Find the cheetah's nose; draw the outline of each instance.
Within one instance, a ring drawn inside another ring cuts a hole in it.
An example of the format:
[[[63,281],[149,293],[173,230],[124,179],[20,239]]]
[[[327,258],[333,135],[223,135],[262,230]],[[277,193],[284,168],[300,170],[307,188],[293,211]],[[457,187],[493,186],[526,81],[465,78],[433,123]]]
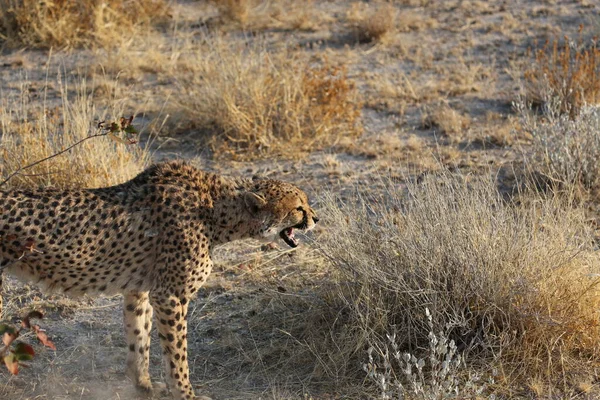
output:
[[[315,216],[312,217],[314,223],[317,223],[319,220],[319,218]]]

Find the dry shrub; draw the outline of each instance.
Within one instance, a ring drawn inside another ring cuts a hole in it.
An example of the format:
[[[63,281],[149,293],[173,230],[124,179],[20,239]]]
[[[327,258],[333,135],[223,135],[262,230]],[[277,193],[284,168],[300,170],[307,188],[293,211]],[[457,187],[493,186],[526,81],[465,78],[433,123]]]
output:
[[[458,176],[445,172],[426,178],[420,183],[409,182],[406,192],[391,181],[380,195],[368,188],[346,203],[331,195],[325,198],[321,214],[326,215],[331,228],[319,241],[322,251],[336,268],[339,293],[345,308],[336,315],[334,334],[336,350],[328,354],[334,363],[352,362],[357,358],[366,363],[367,348],[371,348],[383,358],[390,342],[386,336],[395,334],[398,351],[411,353],[418,358],[427,353],[431,332],[447,332],[468,360],[471,374],[480,374],[494,367],[498,368],[498,379],[509,386],[537,375],[551,383],[560,383],[571,372],[591,371],[600,362],[600,315],[597,311],[600,304],[600,264],[584,214],[557,197],[542,198],[537,195],[524,195],[518,204],[503,201],[491,179]],[[425,317],[426,308],[431,312],[433,327]]]
[[[114,0],[82,0],[78,1],[58,0],[43,2],[35,0],[0,0],[0,36],[11,46],[23,45],[42,48],[88,46],[95,43],[106,45],[114,44],[124,40],[123,36],[129,37],[140,31],[137,27],[165,21],[169,16],[170,8],[166,0],[142,0],[136,1]]]
[[[225,42],[217,36],[207,40],[209,47],[188,61],[190,71],[178,75],[180,87],[178,102],[195,124],[205,127],[211,127],[212,145],[219,155],[229,155],[242,158],[261,157],[274,154],[294,157],[299,153],[333,143],[343,136],[353,136],[360,133],[360,105],[354,84],[348,78],[345,68],[325,61],[322,65],[313,64],[304,56],[286,49],[268,52],[264,45],[255,43]]]
[[[18,169],[50,156],[95,133],[98,122],[118,120],[124,113],[121,102],[113,100],[111,105],[105,109],[100,109],[92,102],[92,95],[86,93],[85,82],[80,82],[75,89],[77,96],[73,99],[68,98],[69,88],[63,83],[61,87],[62,105],[57,107],[45,103],[40,107],[36,107],[27,100],[28,93],[27,86],[23,85],[20,96],[8,96],[1,98],[0,119],[1,138],[0,143],[0,175],[2,180]],[[7,184],[12,187],[25,187],[52,186],[61,188],[74,187],[103,187],[123,182],[133,177],[149,164],[150,155],[147,149],[134,144],[127,145],[106,137],[95,137],[84,142],[65,153],[28,169],[10,179]]]
[[[562,105],[559,98],[547,101],[547,112],[544,119],[540,119],[524,106],[522,102],[516,105],[521,117],[520,129],[532,137],[532,157],[528,154],[526,158],[531,165],[531,169],[541,174],[565,190],[579,187],[595,190],[600,189],[600,134],[600,111],[597,107],[587,106],[581,107],[577,115],[571,116],[562,113]]]
[[[383,4],[379,5],[373,10],[364,10],[355,3],[349,13],[349,19],[353,28],[353,33],[359,43],[366,43],[381,40],[396,29],[396,19],[397,13],[395,8],[389,4]]]
[[[298,2],[291,0],[211,0],[211,3],[216,7],[219,12],[219,16],[216,20],[214,26],[226,31],[240,28],[250,31],[259,31],[271,28],[278,29],[306,29],[310,30],[315,21],[309,21],[306,19],[313,15],[311,8],[313,4],[309,1]]]
[[[239,23],[243,26],[247,24],[250,16],[253,10],[257,5],[255,0],[212,0],[222,16],[228,20]]]
[[[445,103],[441,103],[440,105],[434,107],[426,112],[423,118],[423,126],[426,128],[438,128],[439,132],[447,137],[454,142],[460,141],[463,137],[465,132],[469,127],[471,122],[469,117],[462,115]]]
[[[572,42],[566,35],[562,44],[556,40],[547,42],[544,46],[533,53],[532,67],[526,70],[524,74],[528,101],[536,105],[545,105],[548,98],[555,98],[559,99],[561,112],[566,113],[573,117],[578,114],[584,104],[596,104],[600,99],[600,52],[595,41],[585,44],[581,36],[577,42]]]
[[[470,132],[469,139],[485,146],[490,144],[494,146],[511,146],[520,140],[520,136],[515,134],[516,128],[518,128],[517,118],[513,116],[507,116],[491,111],[487,111],[485,115],[485,125],[473,127]]]
[[[95,49],[94,66],[89,74],[97,81],[108,78],[113,81],[115,77],[124,82],[140,81],[145,74],[155,74],[162,84],[166,78],[170,79],[169,73],[174,69],[178,56],[173,49],[173,42],[158,32],[153,32],[124,43],[117,48],[106,49],[102,48]]]

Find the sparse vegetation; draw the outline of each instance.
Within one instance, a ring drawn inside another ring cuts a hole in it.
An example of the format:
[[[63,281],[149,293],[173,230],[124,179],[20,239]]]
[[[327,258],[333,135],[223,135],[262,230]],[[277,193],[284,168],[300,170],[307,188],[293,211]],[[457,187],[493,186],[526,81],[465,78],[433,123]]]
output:
[[[33,108],[28,104],[26,83],[22,87],[22,91],[14,97],[10,96],[3,97],[0,112],[0,173],[3,181],[15,172],[42,159],[52,157],[46,162],[37,164],[11,178],[7,184],[12,187],[54,186],[59,187],[101,187],[119,183],[131,178],[141,171],[149,162],[150,156],[148,149],[137,145],[129,146],[117,135],[119,127],[106,126],[104,121],[117,119],[125,114],[121,104],[115,100],[110,109],[99,109],[94,103],[83,82],[75,84],[78,95],[73,101],[69,99],[67,84],[63,83],[61,89],[63,101],[61,107],[53,107],[43,103],[40,108]],[[63,154],[51,157],[57,153],[83,140],[85,141]],[[84,140],[92,135],[99,135],[90,140]]]
[[[213,0],[213,2],[218,9],[223,18],[240,24],[245,27],[248,22],[248,20],[253,8],[257,7],[256,1],[248,0]]]
[[[545,119],[539,120],[521,103],[518,108],[522,117],[521,129],[532,136],[532,156],[527,158],[532,170],[540,173],[560,188],[570,190],[577,187],[594,190],[600,188],[600,138],[598,134],[600,127],[600,110],[594,106],[583,106],[574,117],[561,113],[560,99],[555,98],[552,105],[553,100],[549,100]]]
[[[322,250],[339,272],[339,291],[349,319],[341,322],[354,336],[336,344],[335,362],[347,362],[358,356],[363,357],[367,348],[384,357],[389,346],[388,336],[395,336],[395,351],[412,353],[417,359],[425,356],[420,349],[427,349],[430,332],[446,332],[463,354],[476,354],[477,360],[466,366],[473,373],[491,372],[484,368],[496,367],[503,382],[524,381],[532,375],[557,386],[572,373],[593,370],[600,354],[597,306],[600,301],[600,263],[595,254],[590,228],[586,225],[583,213],[557,197],[544,198],[523,196],[521,203],[508,203],[502,199],[491,180],[452,175],[447,172],[426,179],[421,184],[409,183],[406,192],[390,181],[384,193],[374,196],[363,192],[352,202],[340,203],[334,195],[326,199],[324,211],[336,229],[321,240]],[[431,327],[422,315],[427,307],[431,313]],[[481,371],[476,365],[486,365]]]
[[[418,357],[408,352],[401,352],[396,340],[396,334],[387,335],[388,343],[384,350],[375,351],[373,347],[368,348],[368,363],[363,364],[363,368],[372,382],[377,385],[382,399],[399,399],[412,398],[426,400],[433,400],[456,397],[469,398],[481,396],[487,387],[487,382],[482,382],[478,375],[470,376],[466,382],[462,382],[459,378],[467,364],[453,340],[448,338],[448,331],[435,332],[430,312],[426,307],[425,312],[430,331],[428,335],[429,345],[425,354]]]
[[[29,331],[45,346],[56,351],[56,346],[49,338],[45,331],[38,325],[31,323],[31,319],[42,319],[44,315],[36,311],[31,311],[22,320],[19,327],[4,323],[0,324],[0,335],[2,338],[2,345],[0,348],[0,357],[4,363],[9,372],[14,375],[18,374],[21,366],[27,366],[22,363],[33,359],[35,355],[34,347],[24,342],[16,341],[20,336],[25,336]]]
[[[224,0],[194,1],[146,0],[65,1],[0,0],[0,183],[17,170],[6,186],[100,187],[127,180],[154,160],[189,158],[200,167],[226,175],[271,177],[295,183],[315,198],[325,190],[332,196],[315,204],[321,218],[313,237],[295,250],[278,250],[275,244],[242,243],[218,249],[212,276],[190,307],[189,349],[192,383],[214,398],[439,398],[451,392],[457,398],[598,398],[600,394],[596,288],[599,185],[598,47],[591,30],[577,28],[598,13],[595,2],[504,1],[433,2],[429,0],[360,1]],[[125,352],[119,298],[73,299],[57,294],[48,295],[4,276],[5,310],[9,318],[31,309],[44,310],[45,322],[56,341],[59,352],[39,351],[28,369],[0,384],[0,398],[122,399],[135,397],[120,368]],[[521,169],[534,173],[536,186],[556,195],[525,191]],[[127,145],[129,116],[142,132],[140,145]],[[161,380],[161,354],[153,349],[150,358],[152,380]],[[81,145],[26,170],[22,167],[82,141]],[[525,95],[515,111],[511,100],[519,97],[518,84],[523,82]]]
[[[591,41],[584,41],[581,36],[582,27],[581,26],[579,40],[573,41],[566,35],[561,44],[559,40],[547,41],[543,47],[534,51],[531,67],[524,71],[527,101],[535,105],[546,105],[547,101],[556,98],[561,112],[566,113],[573,118],[578,114],[583,106],[587,104],[597,104],[600,100],[600,51],[595,40]]]
[[[87,46],[95,44],[114,45],[133,35],[138,27],[143,26],[147,28],[150,24],[168,20],[169,6],[165,0],[144,0],[138,1],[110,0],[106,1],[90,0],[73,1],[59,0],[42,2],[33,0],[0,0],[0,38],[13,47],[20,45],[45,48]]]
[[[187,62],[193,64],[191,72],[178,78],[181,91],[177,106],[187,110],[187,117],[196,125],[208,128],[213,138],[212,145],[218,156],[228,155],[238,158],[261,157],[269,155],[280,155],[291,157],[334,143],[342,137],[355,136],[361,132],[360,118],[360,103],[354,83],[349,79],[345,68],[325,61],[322,65],[313,64],[304,56],[287,49],[277,53],[269,52],[264,44],[227,43],[218,38],[208,38],[211,44],[193,60]]]
[[[376,5],[374,10],[361,8],[362,3],[354,3],[349,15],[349,19],[353,28],[353,33],[357,41],[361,43],[366,43],[376,41],[380,41],[393,32],[396,27],[397,11],[392,5],[384,3]]]
[[[423,118],[423,125],[428,128],[434,128],[441,134],[449,138],[451,142],[459,142],[465,135],[466,131],[470,125],[470,119],[452,108],[447,103],[443,103],[434,107],[426,113]]]

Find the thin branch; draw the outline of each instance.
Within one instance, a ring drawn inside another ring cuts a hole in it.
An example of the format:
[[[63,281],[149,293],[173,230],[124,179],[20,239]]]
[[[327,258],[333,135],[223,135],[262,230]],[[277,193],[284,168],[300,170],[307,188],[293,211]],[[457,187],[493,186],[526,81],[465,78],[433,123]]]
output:
[[[25,166],[18,169],[6,177],[5,180],[0,183],[0,187],[5,185],[10,179],[19,174],[23,171],[27,169],[31,168],[41,163],[61,155],[67,152],[73,148],[86,141],[90,139],[98,137],[107,136],[109,132],[105,132],[103,133],[93,134],[82,139],[62,150],[50,156],[44,158]]]

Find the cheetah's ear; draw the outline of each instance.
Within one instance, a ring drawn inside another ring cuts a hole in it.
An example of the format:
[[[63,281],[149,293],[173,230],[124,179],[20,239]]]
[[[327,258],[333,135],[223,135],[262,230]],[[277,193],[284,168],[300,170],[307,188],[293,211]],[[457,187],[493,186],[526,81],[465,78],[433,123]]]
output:
[[[260,211],[266,204],[266,200],[261,196],[255,193],[251,192],[246,192],[244,195],[244,201],[247,208],[250,213],[254,215]]]

